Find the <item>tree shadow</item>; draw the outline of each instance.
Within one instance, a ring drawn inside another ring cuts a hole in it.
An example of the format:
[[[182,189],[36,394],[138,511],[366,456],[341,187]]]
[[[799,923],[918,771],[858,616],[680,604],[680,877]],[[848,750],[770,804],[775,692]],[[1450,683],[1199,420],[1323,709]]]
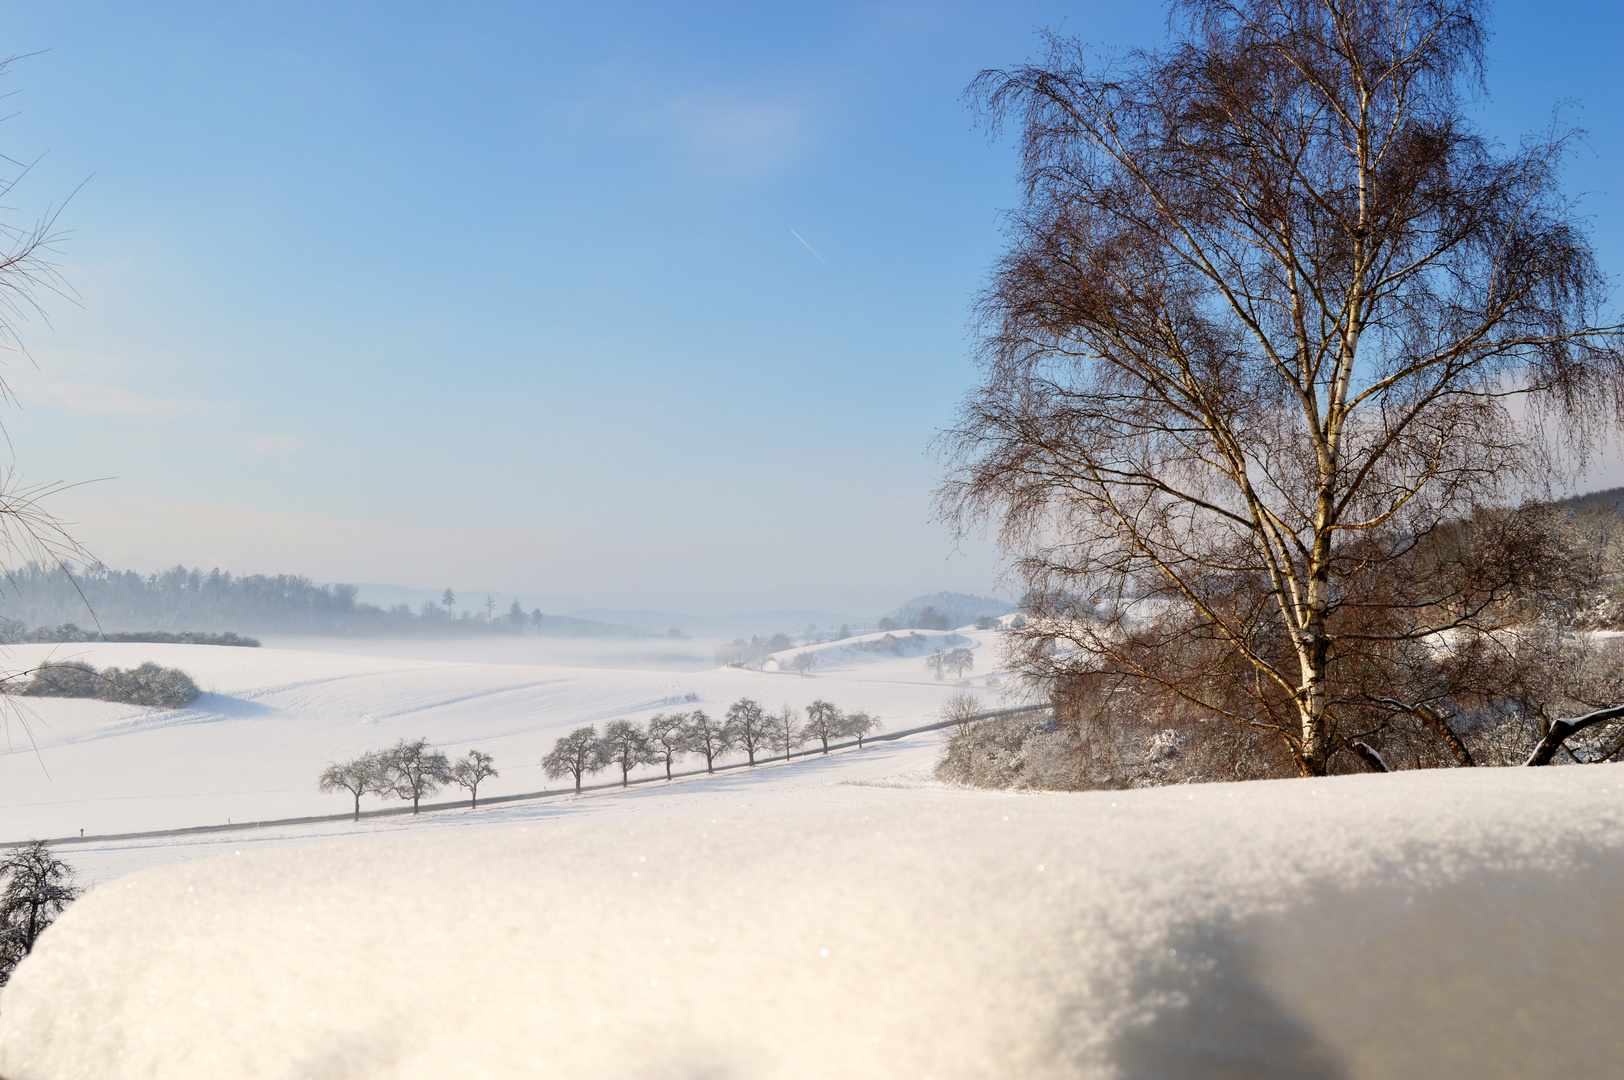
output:
[[[1337,1050],[1324,1042],[1279,1000],[1261,975],[1257,949],[1248,942],[1239,925],[1224,921],[1187,926],[1169,938],[1164,953],[1146,964],[1127,988],[1137,1015],[1117,1032],[1106,1048],[1107,1059],[1120,1076],[1143,1080],[1347,1080],[1350,1075]]]

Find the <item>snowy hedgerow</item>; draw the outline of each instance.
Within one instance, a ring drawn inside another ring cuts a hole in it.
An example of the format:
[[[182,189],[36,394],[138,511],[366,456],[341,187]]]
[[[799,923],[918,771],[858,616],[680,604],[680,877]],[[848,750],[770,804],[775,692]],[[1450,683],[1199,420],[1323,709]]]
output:
[[[28,683],[14,692],[24,695],[87,698],[165,708],[177,708],[194,702],[202,692],[185,672],[148,662],[129,670],[111,667],[99,671],[80,660],[43,665],[34,671]]]
[[[953,731],[936,768],[936,777],[945,782],[985,788],[1073,790],[1086,786],[1079,756],[1065,745],[1062,733],[1048,731],[1047,720],[1024,715],[1013,717],[992,717]]]

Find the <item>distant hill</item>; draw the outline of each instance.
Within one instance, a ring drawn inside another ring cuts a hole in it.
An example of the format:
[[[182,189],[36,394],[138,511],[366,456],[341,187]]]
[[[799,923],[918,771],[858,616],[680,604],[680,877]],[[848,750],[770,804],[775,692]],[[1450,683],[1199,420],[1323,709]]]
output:
[[[574,617],[630,627],[645,633],[664,633],[671,629],[680,629],[688,637],[732,639],[742,637],[765,636],[780,632],[797,633],[809,625],[831,629],[844,623],[854,627],[863,625],[868,621],[859,617],[804,609],[707,616],[651,610],[586,608],[569,612]]]
[[[1597,491],[1572,496],[1561,501],[1575,510],[1611,510],[1624,514],[1624,487],[1613,487]]]
[[[915,597],[885,615],[900,628],[950,629],[970,624],[983,617],[995,617],[1016,610],[1018,605],[994,598],[951,592],[941,592],[925,596]],[[932,627],[925,623],[939,623]]]
[[[104,633],[218,634],[225,633],[391,636],[487,634],[569,636],[641,636],[633,627],[546,613],[539,625],[521,604],[518,612],[494,603],[487,615],[483,597],[454,614],[429,601],[415,609],[403,602],[387,607],[359,600],[357,585],[319,584],[301,575],[237,575],[216,569],[207,572],[178,565],[160,573],[146,575],[98,566],[76,568],[71,576],[61,568],[26,565],[0,583],[0,632],[14,640],[24,640],[34,627],[48,627],[47,634],[61,633],[61,624],[77,624],[99,640]]]

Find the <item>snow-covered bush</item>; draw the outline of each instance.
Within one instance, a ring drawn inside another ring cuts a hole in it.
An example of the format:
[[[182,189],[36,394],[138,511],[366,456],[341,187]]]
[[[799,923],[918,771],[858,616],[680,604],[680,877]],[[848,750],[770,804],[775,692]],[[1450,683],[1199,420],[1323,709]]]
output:
[[[202,692],[186,672],[149,662],[129,670],[111,667],[98,671],[89,664],[77,660],[43,665],[34,671],[29,681],[14,692],[26,696],[42,696],[88,698],[162,708],[177,708],[194,702]]]
[[[1276,741],[1255,730],[1191,716],[1189,710],[1149,701],[1117,701],[1113,695],[1087,709],[1074,697],[1062,696],[1060,707],[1047,714],[992,717],[959,723],[947,742],[936,771],[939,780],[976,787],[1054,790],[1123,789],[1182,783],[1252,779],[1291,775],[1291,764]]]
[[[1052,729],[1046,718],[1034,719],[1029,715],[988,718],[954,731],[936,768],[936,777],[945,782],[985,788],[1074,790],[1097,785],[1089,784],[1082,756],[1067,732]]]

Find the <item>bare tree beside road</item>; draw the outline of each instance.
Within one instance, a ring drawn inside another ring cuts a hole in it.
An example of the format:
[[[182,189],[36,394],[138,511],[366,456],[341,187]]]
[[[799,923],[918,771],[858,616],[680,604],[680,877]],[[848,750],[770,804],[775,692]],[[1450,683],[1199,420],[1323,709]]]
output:
[[[464,757],[457,759],[452,768],[452,781],[470,791],[471,800],[470,809],[477,808],[477,788],[484,779],[500,776],[494,766],[494,756],[471,748]]]
[[[732,734],[734,743],[746,752],[750,766],[756,765],[756,752],[768,745],[767,715],[758,701],[745,697],[737,700],[728,710],[728,729]]]
[[[377,760],[380,790],[392,793],[403,800],[411,801],[414,815],[419,812],[419,803],[422,798],[435,794],[444,785],[454,781],[450,763],[445,753],[431,749],[426,737],[412,740],[401,739],[391,748],[378,755]]]
[[[647,746],[655,762],[664,764],[667,780],[672,779],[672,767],[674,760],[688,750],[687,729],[687,718],[683,713],[661,714],[657,713],[647,721],[644,733]]]
[[[554,747],[542,760],[543,771],[550,779],[568,775],[573,778],[575,794],[580,795],[583,775],[600,771],[610,763],[608,747],[598,734],[595,725],[586,725],[575,729],[555,742]]]
[[[701,709],[697,709],[688,715],[683,732],[686,749],[705,758],[707,773],[713,773],[715,760],[732,749],[736,741],[736,736],[729,726],[712,718]]]
[[[319,777],[318,788],[322,793],[332,793],[342,790],[351,794],[353,798],[353,820],[359,820],[359,801],[363,794],[382,794],[386,793],[377,754],[369,752],[348,761],[329,764]]]

